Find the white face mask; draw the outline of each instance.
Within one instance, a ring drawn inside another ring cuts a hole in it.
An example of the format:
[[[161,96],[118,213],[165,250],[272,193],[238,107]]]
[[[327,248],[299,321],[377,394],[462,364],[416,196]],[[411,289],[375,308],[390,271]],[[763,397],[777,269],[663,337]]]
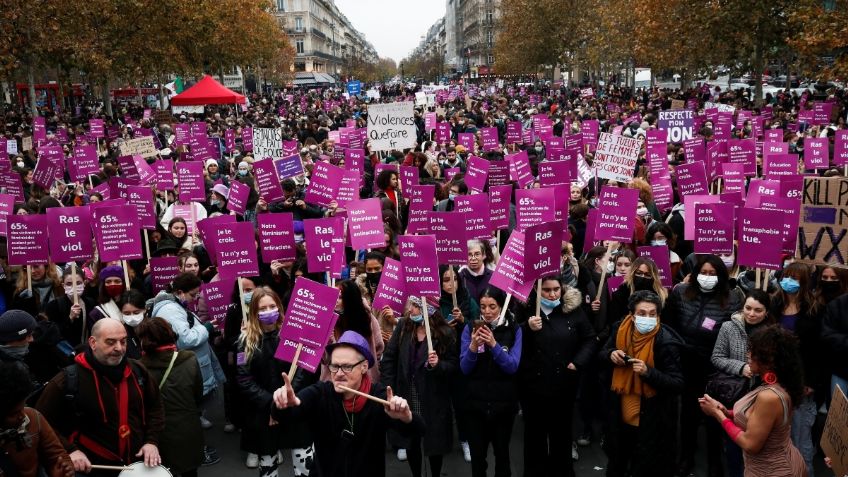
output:
[[[138,312],[140,313],[130,315],[122,314],[122,320],[125,324],[129,326],[134,327],[138,326],[141,322],[143,320],[144,316],[143,312]]]
[[[664,240],[652,240],[651,243],[652,246],[665,246],[667,245],[667,241],[663,239]]]
[[[697,281],[702,290],[706,291],[710,291],[714,289],[718,281],[718,277],[709,275],[699,274],[697,277]]]
[[[615,263],[611,261],[607,263],[607,273],[610,274],[614,274],[615,270]]]
[[[75,286],[77,287],[71,286],[64,286],[64,288],[65,292],[68,297],[72,297],[74,294],[74,288],[76,288],[76,295],[81,297],[84,291],[84,284],[80,283],[79,283]]]
[[[720,258],[727,268],[729,270],[733,267],[734,263],[734,257],[733,255],[725,256],[723,254]]]

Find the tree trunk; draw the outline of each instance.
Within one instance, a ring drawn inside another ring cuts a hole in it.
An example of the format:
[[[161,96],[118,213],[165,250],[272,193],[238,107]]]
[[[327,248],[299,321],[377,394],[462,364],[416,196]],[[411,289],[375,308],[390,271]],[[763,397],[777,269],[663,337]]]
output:
[[[113,111],[110,96],[109,86],[110,82],[108,78],[104,79],[102,84],[101,99],[104,105],[104,110],[109,117],[113,117]]]
[[[64,92],[65,88],[65,81],[66,76],[63,72],[61,68],[57,68],[58,90],[58,102],[57,100],[59,110],[64,110],[67,106],[65,103],[65,96]]]
[[[762,72],[764,67],[763,42],[762,35],[758,28],[756,35],[756,39],[755,43],[753,67],[754,68],[753,77],[755,82],[754,89],[754,105],[757,107],[761,107],[763,103],[762,78]]]
[[[34,76],[34,71],[32,65],[27,65],[27,73],[28,93],[32,117],[38,116],[38,111],[36,99],[35,83]]]
[[[165,102],[164,85],[164,81],[161,74],[157,79],[159,91],[159,97],[160,109],[162,110],[166,109]]]

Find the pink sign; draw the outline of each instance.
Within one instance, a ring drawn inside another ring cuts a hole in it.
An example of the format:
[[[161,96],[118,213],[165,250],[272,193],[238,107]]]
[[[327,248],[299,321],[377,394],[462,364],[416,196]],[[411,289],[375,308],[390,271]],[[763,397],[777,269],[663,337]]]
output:
[[[837,130],[835,136],[833,160],[834,165],[841,166],[848,164],[848,130],[843,129],[841,130]]]
[[[179,200],[183,202],[189,202],[194,201],[203,202],[206,200],[205,185],[203,174],[203,163],[192,161],[181,161],[176,166],[176,174],[179,186]]]
[[[424,235],[416,236],[402,235],[397,238],[404,276],[406,280],[407,294],[415,296],[428,296],[439,297],[441,293],[441,282],[439,274],[436,246],[436,238],[432,235]]]
[[[216,253],[215,257],[219,274],[223,276],[233,277],[238,276],[254,276],[259,275],[258,260],[254,238],[254,228],[251,222],[231,222],[218,225],[212,239],[215,243],[214,247]]]
[[[638,247],[637,250],[639,256],[651,259],[657,266],[660,277],[660,281],[663,287],[670,288],[673,286],[670,263],[670,255],[668,247],[664,245],[662,246],[648,246]]]
[[[302,347],[296,365],[314,373],[318,370],[327,344],[338,317],[334,310],[340,292],[338,288],[327,286],[302,277],[296,279],[280,333],[280,341],[274,357],[279,360],[287,362],[294,361],[298,346]]]
[[[535,225],[555,220],[556,215],[555,208],[555,194],[552,188],[517,190],[515,194],[516,204],[516,222],[518,230],[523,231]]]
[[[714,203],[708,204],[700,203],[696,205],[694,233],[695,234],[694,247],[695,253],[702,254],[728,254],[733,252],[733,246],[735,222],[735,208],[732,204],[720,203]]]
[[[576,179],[577,175],[577,161],[576,160],[556,161],[545,161],[539,164],[538,168],[539,174],[539,182],[542,187],[552,187],[558,185],[568,185]]]
[[[355,249],[362,249],[379,248],[385,246],[385,242],[382,209],[380,199],[376,198],[370,198],[351,202],[346,205],[351,246]]]
[[[723,192],[727,193],[731,192],[736,193],[745,193],[745,188],[746,178],[744,172],[744,164],[723,163],[725,164],[721,164],[721,173],[724,183]],[[708,191],[704,191],[705,194]]]
[[[401,189],[403,191],[407,191],[409,186],[418,185],[420,182],[420,172],[418,167],[412,166],[400,166],[400,175],[399,177]]]
[[[224,328],[227,314],[229,307],[232,302],[232,295],[236,279],[227,277],[219,277],[218,280],[202,284],[201,289],[207,308],[207,314],[209,321],[212,321],[217,328]],[[151,260],[151,267],[153,266]]]
[[[247,152],[253,151],[253,127],[247,127],[242,129],[241,133],[242,139],[243,150]]]
[[[509,228],[510,211],[511,199],[513,187],[510,185],[500,185],[498,186],[493,186],[489,188],[489,195],[490,225],[492,229],[499,230]]]
[[[684,141],[684,153],[687,162],[702,161],[706,161],[706,150],[703,138],[697,137],[698,138],[689,139]]]
[[[693,194],[699,195],[708,193],[708,186],[704,163],[699,161],[697,162],[692,162],[680,165],[676,167],[678,193],[683,197]]]
[[[173,190],[175,181],[174,170],[174,160],[160,160],[154,162],[153,167],[156,177],[156,186],[158,190],[165,191]]]
[[[402,315],[405,311],[405,306],[407,298],[405,279],[400,261],[387,257],[383,266],[381,278],[373,299],[372,309],[376,313],[384,307],[389,306],[395,314]]]
[[[694,240],[695,236],[695,213],[697,204],[702,204],[717,203],[721,201],[721,197],[716,195],[690,195],[684,198],[684,240]]]
[[[737,261],[739,265],[777,270],[782,268],[781,258],[782,252],[782,238],[784,221],[782,212],[778,211],[749,208],[741,208],[739,212],[739,222],[740,232]]]
[[[259,234],[261,254],[264,263],[269,263],[274,260],[288,261],[292,261],[296,259],[296,252],[293,228],[293,217],[291,213],[263,213],[257,215],[257,227]]]
[[[796,175],[798,172],[798,159],[797,154],[770,154],[764,158],[764,175],[768,177],[776,177]]]
[[[13,213],[15,198],[13,195],[0,193],[0,236],[6,237],[7,231],[7,218]]]
[[[156,215],[154,211],[153,198],[152,189],[148,186],[139,186],[131,185],[127,187],[126,196],[127,203],[137,208],[137,215],[140,221],[141,227],[148,230],[155,230],[157,224]]]
[[[455,212],[464,213],[466,222],[464,227],[467,239],[487,239],[491,237],[491,232],[489,196],[486,194],[476,194],[472,195],[459,196],[455,200]]]
[[[630,244],[633,240],[633,231],[637,205],[639,198],[639,191],[635,189],[625,189],[606,186],[602,188],[599,200],[597,223],[594,232],[594,240],[600,241],[605,240],[612,240]]]
[[[562,243],[562,223],[558,221],[552,221],[532,226],[526,229],[525,233],[524,276],[525,281],[534,280],[549,275],[560,273],[560,254]]]
[[[304,221],[304,235],[307,252],[307,268],[310,273],[328,272],[338,273],[344,264],[344,220],[336,216],[331,218],[309,219]]]
[[[753,139],[730,139],[728,143],[729,162],[743,164],[744,168],[744,172],[746,176],[753,176],[757,175],[756,153],[756,141]]]
[[[482,147],[483,151],[496,151],[498,148],[498,131],[496,127],[485,127],[480,129],[481,133],[482,141]]]
[[[6,229],[8,261],[8,265],[30,265],[47,264],[49,259],[49,248],[44,246],[44,238],[48,236],[47,216],[43,215],[8,215]]]
[[[219,226],[236,222],[236,217],[233,215],[221,215],[200,220],[197,225],[202,240],[211,260],[216,260],[217,255],[215,235],[216,235]],[[176,215],[176,207],[175,209],[175,217]]]
[[[435,185],[415,185],[410,187],[407,193],[410,200],[408,211],[408,223],[406,231],[411,234],[427,233],[429,229],[429,222],[428,213],[432,211],[435,191]]]
[[[475,137],[473,133],[458,133],[458,144],[466,148],[467,152],[471,154],[476,151],[476,142]]]
[[[804,165],[805,169],[825,169],[829,167],[829,147],[828,138],[815,138],[807,137],[804,141]]]
[[[765,210],[775,210],[781,212],[783,219],[782,248],[784,253],[795,254],[797,244],[800,215],[801,202],[798,197],[794,198],[777,197],[763,202],[760,207]]]
[[[140,225],[136,207],[132,205],[112,205],[95,208],[92,212],[92,226],[100,260],[104,262],[143,258]]]
[[[534,180],[531,168],[530,169],[529,159],[526,151],[520,151],[522,152],[506,156],[506,160],[509,161],[510,167],[510,179],[516,182],[520,188],[524,188]]]
[[[96,146],[92,145],[75,145],[73,151],[73,156],[68,159],[68,168],[69,176],[72,181],[79,182],[85,181],[89,175],[96,175],[99,171],[99,164],[97,155]]]
[[[448,264],[464,265],[467,261],[467,243],[466,214],[458,211],[448,212],[434,212],[428,213],[429,221],[429,233],[436,237],[436,246],[437,256],[439,263]]]
[[[173,279],[180,273],[179,266],[179,257],[150,257],[150,266],[151,282],[154,294],[166,289]],[[208,300],[205,300],[208,307],[209,305]],[[228,305],[230,301],[228,294]]]
[[[525,235],[521,232],[516,230],[511,233],[490,280],[490,285],[498,288],[505,292],[514,296],[525,303],[534,284],[534,280],[524,280],[524,273]]]
[[[281,184],[278,178],[273,160],[269,159],[260,160],[253,163],[255,179],[259,194],[266,202],[271,203],[281,201],[284,197]]]
[[[237,214],[242,215],[245,213],[250,191],[250,187],[247,185],[238,181],[231,181],[227,201],[227,208]]]
[[[469,156],[468,163],[464,180],[470,191],[479,193],[485,190],[488,173],[489,161],[479,157],[473,156]]]
[[[35,168],[32,173],[32,178],[34,183],[48,190],[53,184],[57,176],[62,174],[63,166],[63,162],[61,159],[44,154],[45,155],[40,155]]]
[[[305,195],[305,200],[310,203],[328,207],[332,201],[336,200],[344,173],[344,170],[327,162],[317,162],[314,166],[310,183]]]

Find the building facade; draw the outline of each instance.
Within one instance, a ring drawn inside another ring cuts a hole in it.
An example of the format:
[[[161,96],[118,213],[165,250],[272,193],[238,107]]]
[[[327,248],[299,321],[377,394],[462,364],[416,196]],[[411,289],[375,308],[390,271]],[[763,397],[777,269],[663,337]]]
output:
[[[333,0],[275,0],[276,14],[282,27],[288,35],[296,52],[294,67],[294,72],[313,72],[328,73],[339,78],[346,75],[348,66],[357,62],[376,63],[378,59],[376,50],[339,10]]]

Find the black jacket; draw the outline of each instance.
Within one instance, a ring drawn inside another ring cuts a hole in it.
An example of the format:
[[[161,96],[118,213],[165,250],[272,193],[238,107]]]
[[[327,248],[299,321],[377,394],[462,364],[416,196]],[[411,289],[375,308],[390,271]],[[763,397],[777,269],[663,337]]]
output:
[[[462,403],[466,409],[489,414],[498,414],[506,412],[515,413],[518,409],[518,396],[516,375],[505,373],[492,357],[492,353],[487,350],[487,352],[477,354],[476,363],[472,371],[465,378],[467,382],[467,394]],[[511,317],[511,313],[507,313],[504,323],[492,330],[495,340],[500,347],[511,350],[516,343],[516,334],[517,326]],[[472,329],[467,327],[469,337]],[[522,335],[522,343],[524,339]]]
[[[799,349],[802,361],[805,385],[814,390],[816,402],[820,404],[824,402],[830,394],[831,363],[837,360],[827,359],[828,354],[822,339],[822,320],[825,310],[821,307],[814,311],[805,306],[800,308],[793,332],[799,340]],[[772,304],[772,310],[776,310],[776,315],[780,316],[784,307],[779,293]]]
[[[824,351],[830,352],[830,360],[832,367],[832,373],[844,379],[848,379],[848,295],[842,295],[842,296],[830,302],[827,307],[822,324],[822,329],[821,333]]]
[[[73,303],[73,299],[66,296],[62,296],[50,302],[49,302],[46,309],[46,313],[50,321],[54,322],[59,328],[61,334],[71,345],[75,347],[84,342],[83,337],[83,325],[84,317],[88,317],[91,311],[94,307],[94,303],[90,300],[82,296],[79,297],[79,302],[83,309],[83,315],[73,321],[70,320],[70,313]],[[90,330],[90,324],[86,325]]]

